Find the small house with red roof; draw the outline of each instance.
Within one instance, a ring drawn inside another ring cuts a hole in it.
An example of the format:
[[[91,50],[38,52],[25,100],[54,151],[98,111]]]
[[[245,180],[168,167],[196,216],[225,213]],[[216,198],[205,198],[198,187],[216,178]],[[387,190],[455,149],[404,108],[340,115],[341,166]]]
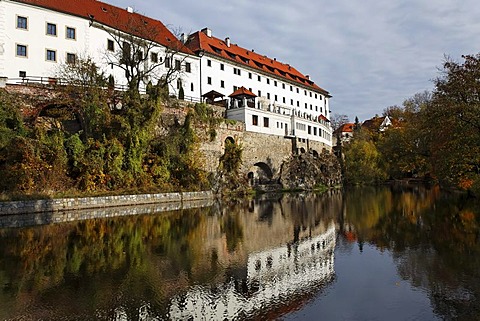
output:
[[[354,132],[355,124],[353,123],[345,123],[335,130],[333,134],[333,141],[334,145],[337,145],[339,138],[342,143],[349,142],[353,136]]]

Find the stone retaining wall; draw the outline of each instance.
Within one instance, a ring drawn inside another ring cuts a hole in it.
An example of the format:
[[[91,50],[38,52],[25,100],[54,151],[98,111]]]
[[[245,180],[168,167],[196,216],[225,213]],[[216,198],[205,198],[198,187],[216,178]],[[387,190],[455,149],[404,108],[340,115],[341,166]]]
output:
[[[215,205],[214,199],[204,199],[198,200],[141,205],[122,207],[114,207],[86,209],[71,211],[66,211],[48,212],[7,215],[0,216],[0,228],[16,228],[41,225],[62,223],[79,221],[93,219],[98,219],[137,215],[147,215],[171,211],[208,207]]]
[[[213,193],[210,191],[203,191],[201,192],[187,192],[150,194],[128,195],[121,195],[97,197],[74,198],[52,199],[29,201],[0,202],[0,216],[27,213],[53,212],[78,210],[99,208],[128,206],[163,203],[179,203],[213,199]]]

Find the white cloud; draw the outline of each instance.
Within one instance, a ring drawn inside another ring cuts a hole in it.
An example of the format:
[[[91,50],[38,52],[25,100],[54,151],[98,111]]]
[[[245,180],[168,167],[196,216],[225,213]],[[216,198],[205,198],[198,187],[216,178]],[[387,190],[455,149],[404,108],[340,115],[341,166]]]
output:
[[[124,7],[131,5],[139,12],[158,19],[172,27],[181,27],[185,31],[196,31],[207,26],[211,28],[215,36],[222,38],[229,36],[234,43],[291,64],[305,74],[309,74],[319,86],[330,91],[333,96],[331,105],[334,112],[345,113],[353,119],[356,115],[361,119],[369,118],[391,105],[400,104],[415,93],[434,88],[430,80],[438,76],[437,67],[442,65],[444,53],[458,59],[460,55],[480,52],[477,45],[480,26],[480,8],[474,0],[457,1],[453,0],[396,0],[380,2],[372,0],[356,1],[347,0],[301,1],[292,0],[266,1],[241,0],[235,1],[209,0],[194,2],[184,0],[157,2],[142,0],[109,0],[112,4]]]

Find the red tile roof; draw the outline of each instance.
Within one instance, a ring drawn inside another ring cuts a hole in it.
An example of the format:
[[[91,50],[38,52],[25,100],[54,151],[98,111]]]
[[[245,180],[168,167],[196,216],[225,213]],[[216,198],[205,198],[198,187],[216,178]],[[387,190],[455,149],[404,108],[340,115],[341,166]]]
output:
[[[257,97],[256,95],[244,87],[243,86],[239,88],[231,94],[230,93],[229,97],[246,96]]]
[[[338,132],[336,131],[343,132],[353,132],[353,131],[355,124],[353,123],[346,123],[342,125],[335,131]]]
[[[282,63],[274,59],[259,54],[253,51],[242,48],[235,44],[228,46],[226,42],[218,38],[207,36],[203,31],[197,31],[189,36],[188,40],[186,45],[193,51],[197,53],[202,50],[211,54],[261,71],[300,85],[306,86],[313,90],[329,96],[328,92],[318,86],[306,76],[301,73],[290,65]]]
[[[136,13],[131,13],[124,9],[96,0],[12,0],[19,3],[23,3],[56,11],[84,18],[107,26],[115,29],[134,34],[137,36],[153,41],[166,47],[174,48],[188,54],[194,54],[190,50],[183,45],[172,32],[168,30],[162,22]]]

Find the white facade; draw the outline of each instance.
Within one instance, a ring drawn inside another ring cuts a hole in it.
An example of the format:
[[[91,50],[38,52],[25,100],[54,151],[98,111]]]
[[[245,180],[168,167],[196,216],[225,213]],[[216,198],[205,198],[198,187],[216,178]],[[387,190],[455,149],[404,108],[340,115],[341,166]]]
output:
[[[0,2],[0,77],[7,77],[7,83],[13,83],[21,81],[21,79],[39,79],[36,77],[53,78],[58,77],[61,64],[67,63],[68,59],[91,57],[106,76],[113,75],[116,85],[126,85],[125,71],[108,63],[108,56],[113,54],[108,45],[109,40],[114,42],[114,50],[120,50],[112,37],[105,29],[101,22],[92,23],[89,19],[61,12],[19,2],[5,0]],[[182,61],[181,71],[176,74],[181,80],[186,97],[193,97],[197,100],[200,96],[199,73],[199,58],[193,55],[187,55],[177,52],[178,60]],[[152,83],[156,83],[156,79],[160,78],[167,71],[163,63],[152,74]],[[159,45],[151,51],[156,53],[160,59],[165,59],[165,47]],[[170,84],[170,94],[178,95],[178,84],[176,78]],[[190,72],[186,71],[186,62],[190,65]],[[99,7],[102,2],[98,2]]]
[[[247,131],[306,139],[321,142],[332,148],[332,129],[328,120],[330,116],[329,95],[312,87],[289,80],[283,77],[249,67],[244,64],[225,59],[209,52],[205,52],[200,61],[202,95],[214,90],[225,96],[227,108],[227,118],[245,122]],[[243,86],[257,96],[255,107],[236,108],[229,97],[236,89]],[[232,45],[227,37],[226,41],[221,40],[224,46]],[[202,32],[211,35],[208,37],[213,39],[210,30],[204,28]]]
[[[332,131],[328,118],[330,117],[328,93],[292,68],[290,72],[300,75],[301,80],[287,77],[291,66],[280,63],[273,59],[242,49],[246,54],[282,67],[284,75],[259,69],[247,64],[216,55],[212,52],[202,51],[203,55],[196,56],[189,49],[176,53],[174,60],[180,61],[180,69],[170,83],[169,93],[178,97],[180,85],[184,90],[186,100],[200,101],[202,95],[213,90],[224,95],[228,118],[245,122],[247,131],[249,131],[323,143],[327,147],[332,147]],[[40,6],[33,0],[27,0],[31,4],[10,0],[0,0],[0,78],[8,83],[15,83],[33,80],[53,81],[60,76],[59,72],[62,65],[74,59],[91,57],[108,78],[112,74],[116,85],[126,85],[125,70],[110,63],[112,58],[121,48],[107,31],[103,21],[111,21],[110,11],[125,17],[133,16],[143,18],[130,10],[118,8],[99,1],[79,1],[75,5],[69,6],[57,1],[43,1]],[[237,108],[228,96],[242,85],[257,96],[253,107]],[[144,88],[147,81],[154,83],[167,72],[165,64],[161,64],[140,87]],[[230,43],[230,39],[220,40],[212,37],[210,30],[206,29],[202,34],[206,34],[226,49],[239,47]],[[166,48],[160,44],[152,50],[161,62],[167,58]],[[154,64],[153,58],[149,58],[144,68]],[[87,14],[88,10],[95,12],[95,16]],[[176,62],[171,60],[170,66],[174,67]],[[176,37],[168,31],[171,38]]]

